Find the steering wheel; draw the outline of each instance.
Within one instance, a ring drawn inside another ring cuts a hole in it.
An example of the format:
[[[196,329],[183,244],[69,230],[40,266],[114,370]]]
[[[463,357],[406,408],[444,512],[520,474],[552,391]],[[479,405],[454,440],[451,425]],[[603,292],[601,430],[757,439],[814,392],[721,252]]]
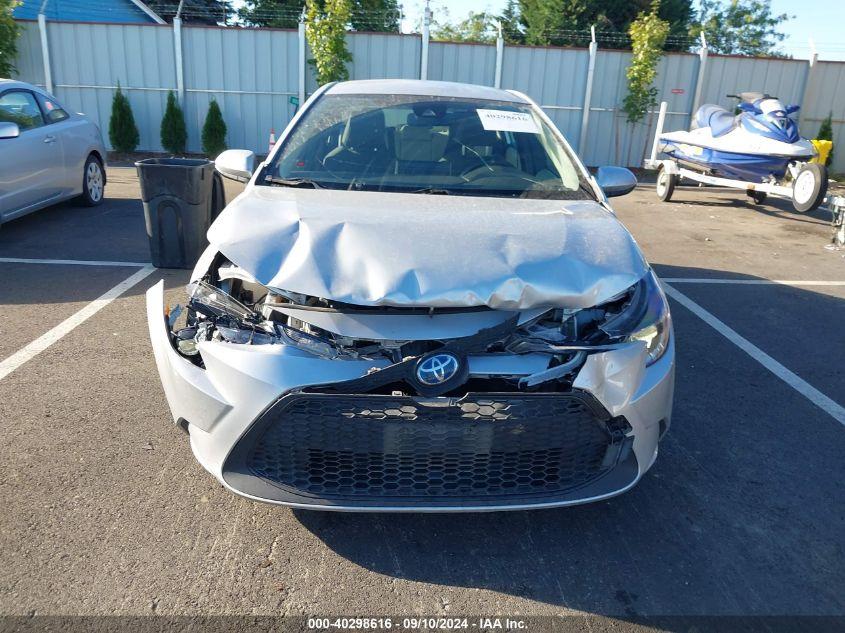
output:
[[[509,172],[516,175],[524,176],[523,172],[504,159],[499,157],[491,157],[486,164],[467,168],[459,174],[467,181],[471,181],[488,176],[493,176]]]

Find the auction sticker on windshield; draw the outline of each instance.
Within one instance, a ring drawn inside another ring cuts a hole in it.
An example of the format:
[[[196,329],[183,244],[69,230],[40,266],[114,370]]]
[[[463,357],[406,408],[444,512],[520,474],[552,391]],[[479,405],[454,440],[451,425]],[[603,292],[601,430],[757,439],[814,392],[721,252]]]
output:
[[[538,134],[539,130],[535,121],[529,113],[498,110],[480,109],[476,109],[484,130],[491,131],[521,132]]]

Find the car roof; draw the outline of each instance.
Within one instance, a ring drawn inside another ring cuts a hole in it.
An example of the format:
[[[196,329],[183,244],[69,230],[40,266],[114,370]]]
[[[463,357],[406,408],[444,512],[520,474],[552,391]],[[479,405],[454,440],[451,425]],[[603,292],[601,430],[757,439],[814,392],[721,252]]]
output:
[[[472,98],[512,102],[525,104],[531,103],[518,93],[485,86],[455,82],[401,79],[378,79],[376,80],[359,80],[336,83],[327,89],[327,94],[395,94],[424,96]]]
[[[42,94],[47,95],[46,91],[42,88],[22,81],[9,79],[0,78],[0,90],[4,90],[12,88],[20,88],[29,90],[33,90]]]

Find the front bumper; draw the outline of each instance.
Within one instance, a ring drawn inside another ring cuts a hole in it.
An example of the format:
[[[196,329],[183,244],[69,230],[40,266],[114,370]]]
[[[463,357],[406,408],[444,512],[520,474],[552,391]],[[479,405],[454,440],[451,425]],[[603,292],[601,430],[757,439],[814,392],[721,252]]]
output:
[[[205,370],[187,361],[172,348],[163,315],[163,282],[147,292],[148,324],[157,365],[174,419],[187,427],[193,452],[200,463],[231,491],[254,500],[313,509],[369,511],[482,511],[563,506],[594,501],[619,494],[633,487],[655,460],[659,437],[670,424],[674,377],[674,343],[658,362],[646,369],[644,347],[638,344],[589,356],[569,393],[470,393],[462,398],[309,393],[319,386],[358,378],[379,364],[372,361],[326,360],[285,345],[244,346],[210,341],[199,344]],[[529,374],[545,369],[546,357],[532,354],[469,356],[470,375]]]

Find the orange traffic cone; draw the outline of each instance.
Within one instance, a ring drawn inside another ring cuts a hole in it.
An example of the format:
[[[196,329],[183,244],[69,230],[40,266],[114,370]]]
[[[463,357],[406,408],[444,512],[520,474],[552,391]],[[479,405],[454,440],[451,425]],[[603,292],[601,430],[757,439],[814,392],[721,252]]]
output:
[[[276,141],[275,131],[272,127],[269,139],[268,156],[273,151]]]

